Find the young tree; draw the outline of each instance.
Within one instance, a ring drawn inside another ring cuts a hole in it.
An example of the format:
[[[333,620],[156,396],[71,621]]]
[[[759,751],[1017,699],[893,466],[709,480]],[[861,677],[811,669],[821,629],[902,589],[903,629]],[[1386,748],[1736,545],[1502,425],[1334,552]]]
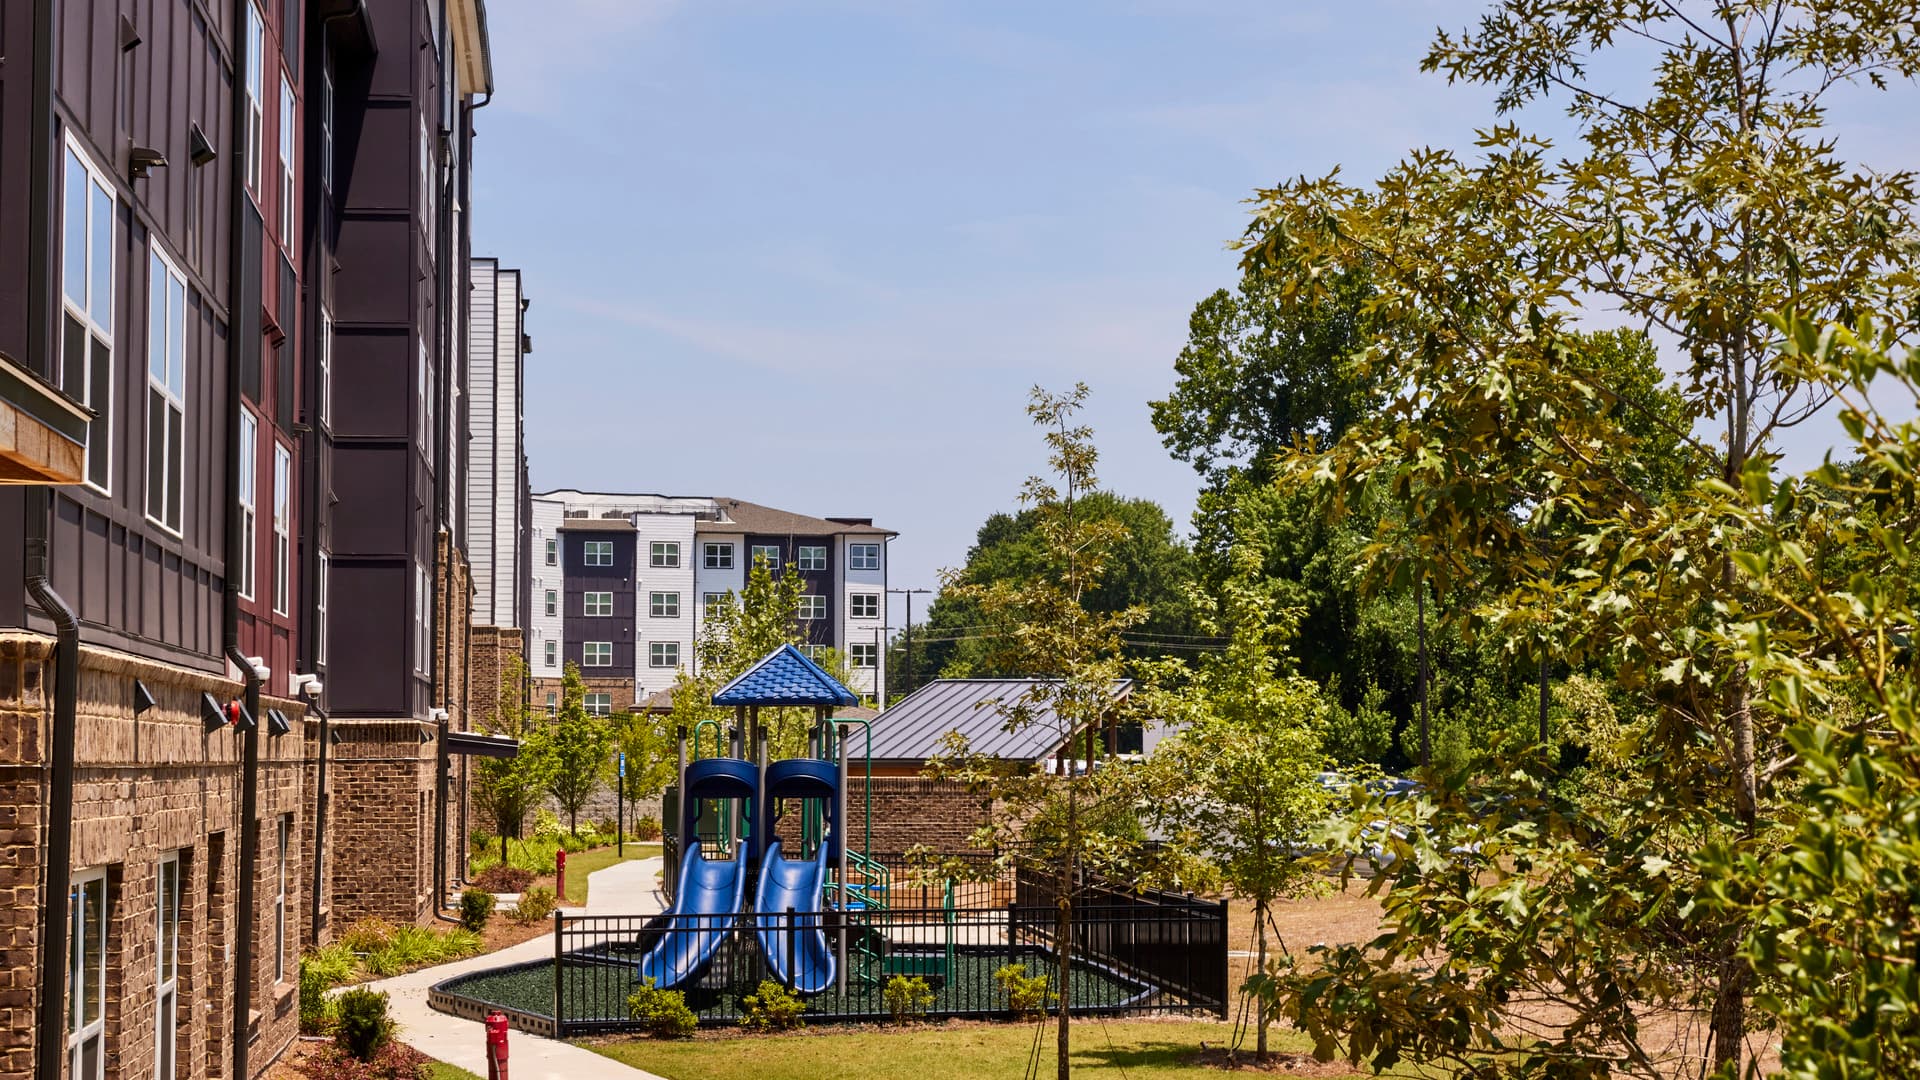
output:
[[[1786,726],[1800,706],[1770,698],[1768,665],[1787,664],[1779,627],[1808,621],[1777,578],[1808,544],[1781,539],[1782,564],[1756,561],[1748,546],[1775,531],[1777,439],[1849,388],[1844,364],[1774,351],[1788,327],[1813,327],[1793,347],[1810,356],[1829,322],[1865,332],[1861,312],[1895,312],[1894,335],[1912,333],[1913,177],[1847,165],[1823,127],[1835,87],[1913,76],[1920,62],[1910,11],[1844,2],[1502,0],[1468,33],[1438,35],[1425,66],[1494,89],[1502,112],[1561,95],[1582,139],[1566,158],[1510,121],[1486,129],[1474,156],[1420,150],[1369,189],[1328,176],[1261,191],[1245,258],[1301,302],[1324,295],[1327,275],[1364,262],[1377,293],[1365,362],[1394,397],[1325,451],[1290,454],[1279,469],[1282,484],[1324,491],[1336,511],[1347,494],[1381,482],[1404,510],[1417,562],[1442,596],[1471,583],[1475,605],[1449,605],[1467,624],[1505,639],[1558,641],[1572,658],[1600,657],[1656,711],[1618,799],[1605,807],[1567,805],[1538,769],[1510,769],[1476,789],[1435,775],[1391,874],[1377,879],[1396,929],[1379,950],[1336,949],[1294,984],[1296,1017],[1330,1050],[1337,1044],[1382,1066],[1401,1059],[1451,1060],[1478,1074],[1614,1071],[1654,1077],[1672,1069],[1645,1018],[1660,1011],[1707,1028],[1705,1067],[1735,1074],[1745,1059],[1757,909],[1718,901],[1726,866],[1774,866],[1808,805],[1792,787],[1803,759]],[[1686,366],[1670,434],[1688,447],[1686,489],[1665,500],[1649,489],[1645,445],[1615,412],[1633,397],[1584,352],[1574,315],[1579,308],[1617,311],[1659,329]],[[1788,647],[1798,663],[1852,643],[1827,627]],[[1645,87],[1627,78],[1625,40],[1653,60]],[[1562,1010],[1572,1023],[1541,1024],[1541,1010]]]
[[[1124,538],[1123,526],[1111,518],[1088,518],[1083,507],[1086,496],[1095,489],[1096,452],[1090,428],[1072,423],[1089,394],[1081,383],[1064,396],[1033,388],[1027,413],[1045,432],[1054,479],[1032,476],[1023,487],[1020,501],[1033,512],[1039,545],[1036,569],[1028,576],[979,584],[947,583],[955,596],[975,605],[994,632],[991,660],[998,670],[1032,676],[1031,686],[1014,700],[992,703],[1010,732],[1048,723],[1063,746],[1094,737],[1114,711],[1114,688],[1123,675],[1121,634],[1145,618],[1138,607],[1109,613],[1090,611],[1084,598],[1100,584],[1113,548]],[[959,780],[998,803],[1001,811],[971,837],[975,845],[1000,850],[1003,858],[1056,881],[1058,1077],[1069,1076],[1073,906],[1082,875],[1122,863],[1139,837],[1130,833],[1132,791],[1116,779],[1120,769],[1025,771],[972,754],[960,743],[929,764],[932,776]]]
[[[612,724],[608,718],[589,714],[585,707],[586,684],[577,667],[569,662],[564,669],[561,696],[553,723],[542,732],[538,744],[538,753],[547,760],[547,791],[567,814],[570,832],[577,835],[577,814],[603,782],[609,766],[613,740]]]
[[[517,756],[506,758],[480,757],[474,764],[476,779],[474,799],[478,810],[491,819],[501,842],[501,859],[506,861],[508,837],[520,837],[526,815],[532,810],[546,790],[551,760],[540,749],[540,738],[546,727],[546,717],[526,707],[524,696],[529,675],[523,658],[510,655],[502,675],[495,716],[481,718],[480,727],[485,733],[520,739],[521,749]]]
[[[615,782],[623,785],[623,796],[629,800],[643,799],[658,795],[676,780],[677,758],[676,729],[669,715],[635,711],[629,713],[616,723],[615,746],[625,759],[624,780],[616,771]]]

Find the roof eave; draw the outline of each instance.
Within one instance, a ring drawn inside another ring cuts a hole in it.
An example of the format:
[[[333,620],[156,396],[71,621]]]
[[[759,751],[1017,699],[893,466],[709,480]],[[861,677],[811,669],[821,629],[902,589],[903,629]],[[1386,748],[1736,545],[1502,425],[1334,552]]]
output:
[[[484,0],[451,0],[448,6],[449,29],[462,86],[469,93],[493,94],[493,74]]]

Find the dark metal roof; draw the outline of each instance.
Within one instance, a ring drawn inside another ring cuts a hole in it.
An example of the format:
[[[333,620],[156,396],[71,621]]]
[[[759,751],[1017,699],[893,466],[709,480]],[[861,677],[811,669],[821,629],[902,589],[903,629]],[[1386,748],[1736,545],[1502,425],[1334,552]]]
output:
[[[453,731],[446,735],[446,749],[449,754],[505,758],[517,756],[520,747],[519,740],[510,737],[490,735],[474,732]]]
[[[972,751],[1005,760],[1036,761],[1052,755],[1064,740],[1051,709],[1041,704],[1033,708],[1033,721],[1014,732],[1007,731],[1004,709],[1018,706],[1040,679],[939,679],[925,685],[883,712],[873,724],[873,760],[923,762],[941,751],[945,737],[954,731],[966,738]],[[1113,701],[1119,703],[1132,691],[1131,679],[1114,682]],[[862,746],[856,735],[854,746]]]
[[[774,650],[715,694],[713,704],[723,706],[857,706],[860,698],[789,643]]]
[[[897,535],[894,531],[872,525],[871,520],[841,521],[812,517],[731,498],[719,498],[714,500],[724,519],[718,522],[702,521],[696,525],[696,532],[705,533],[735,532],[774,535],[851,535],[881,537]]]

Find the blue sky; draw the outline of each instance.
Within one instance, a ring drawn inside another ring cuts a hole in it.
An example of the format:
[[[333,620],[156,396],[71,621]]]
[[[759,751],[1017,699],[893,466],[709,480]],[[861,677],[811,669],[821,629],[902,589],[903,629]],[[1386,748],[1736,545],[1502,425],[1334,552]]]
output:
[[[1462,145],[1491,115],[1487,93],[1418,73],[1418,61],[1436,24],[1463,25],[1481,6],[1464,0],[1208,0],[776,3],[723,0],[497,0],[488,8],[498,93],[476,123],[475,250],[524,268],[531,303],[527,425],[534,486],[730,495],[817,515],[869,515],[902,534],[893,544],[892,585],[934,587],[939,568],[957,566],[986,514],[1013,506],[1020,481],[1043,466],[1043,448],[1021,412],[1030,385],[1090,384],[1105,487],[1159,501],[1184,528],[1196,486],[1191,468],[1168,457],[1148,421],[1146,401],[1166,393],[1193,303],[1237,278],[1227,243],[1241,232],[1249,192],[1284,177],[1342,167],[1352,178],[1374,177],[1414,145]],[[1905,125],[1888,111],[1865,133],[1913,146]]]

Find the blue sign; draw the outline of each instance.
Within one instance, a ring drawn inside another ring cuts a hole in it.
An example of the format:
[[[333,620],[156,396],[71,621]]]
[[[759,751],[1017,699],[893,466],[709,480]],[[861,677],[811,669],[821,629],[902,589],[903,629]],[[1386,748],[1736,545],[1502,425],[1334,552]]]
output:
[[[618,754],[618,775],[623,779],[626,773],[625,764],[625,756],[623,751]]]

